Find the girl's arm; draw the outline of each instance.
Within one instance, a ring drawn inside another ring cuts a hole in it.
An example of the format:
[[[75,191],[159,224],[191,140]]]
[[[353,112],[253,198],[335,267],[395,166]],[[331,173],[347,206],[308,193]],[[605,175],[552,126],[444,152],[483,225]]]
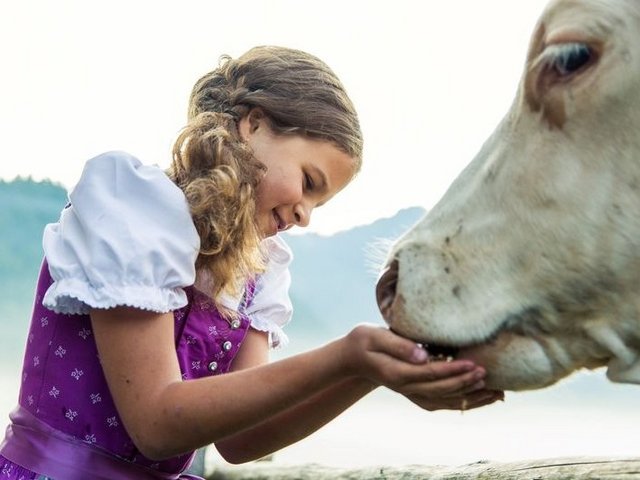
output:
[[[114,401],[128,433],[143,454],[151,459],[163,459],[212,443],[220,443],[222,439],[241,447],[255,443],[252,455],[237,454],[237,448],[228,448],[235,453],[231,461],[246,461],[287,445],[309,434],[334,417],[371,389],[371,385],[386,385],[405,394],[420,397],[458,395],[463,390],[476,387],[484,372],[469,362],[425,363],[414,343],[378,328],[358,327],[350,334],[317,349],[266,365],[186,382],[182,380],[175,352],[173,314],[161,314],[124,307],[92,311],[91,318],[102,366]],[[269,440],[269,433],[279,429],[289,431]]]
[[[274,416],[254,427],[216,442],[216,448],[225,459],[232,463],[239,463],[260,458],[298,441],[319,429],[376,387],[373,383],[363,379],[353,378],[331,386],[318,394],[282,413]],[[232,365],[232,370],[237,371],[266,364],[269,356],[268,347],[268,334],[250,329],[237,356]]]
[[[299,441],[319,429],[377,387],[375,383],[364,378],[354,377],[334,384],[284,412],[270,418],[253,428],[241,432],[216,442],[216,448],[227,461],[237,463],[257,459]],[[475,377],[478,372],[465,372],[462,378],[451,378],[430,383],[428,394],[423,393],[412,399],[424,408],[432,410],[439,408],[450,408],[459,409],[463,403],[462,394],[468,409],[474,408],[491,403],[501,396],[495,392],[482,390]],[[251,329],[233,365],[234,370],[248,368],[266,363],[268,359],[268,339],[266,334]],[[446,364],[434,365],[436,370],[447,368]]]

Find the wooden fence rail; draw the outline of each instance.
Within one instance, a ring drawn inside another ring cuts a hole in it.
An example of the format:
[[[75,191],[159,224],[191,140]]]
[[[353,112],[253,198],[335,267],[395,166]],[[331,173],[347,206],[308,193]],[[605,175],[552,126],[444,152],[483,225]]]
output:
[[[396,467],[336,468],[312,464],[292,466],[282,466],[269,462],[259,462],[247,465],[217,467],[207,478],[211,480],[633,480],[640,479],[640,458],[627,458],[571,457],[506,463],[490,462],[481,462],[455,467],[412,465],[404,467]]]

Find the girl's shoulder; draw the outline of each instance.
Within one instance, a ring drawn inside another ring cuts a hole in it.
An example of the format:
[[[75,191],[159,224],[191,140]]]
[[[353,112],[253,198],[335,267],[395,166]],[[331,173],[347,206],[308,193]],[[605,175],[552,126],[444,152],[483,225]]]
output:
[[[91,159],[86,163],[80,179],[69,195],[69,205],[64,209],[58,222],[46,226],[43,245],[50,272],[55,282],[45,297],[47,307],[62,313],[86,313],[89,307],[106,308],[118,305],[128,305],[155,311],[168,311],[184,305],[186,299],[181,289],[192,284],[195,273],[195,262],[199,249],[199,237],[190,215],[188,204],[184,194],[159,167],[143,165],[138,159],[124,152],[107,152]]]
[[[187,201],[182,191],[158,165],[146,165],[131,154],[121,151],[110,151],[94,157],[87,161],[78,182],[69,194],[70,207],[80,213],[90,211],[104,220],[109,219],[116,223],[131,222],[130,218],[137,220],[146,218],[154,220],[154,224],[160,228],[167,227],[177,227],[176,232],[183,232],[194,238],[197,234],[190,215]]]
[[[151,191],[168,195],[167,202],[174,202],[178,206],[185,202],[183,193],[171,180],[161,168],[156,165],[145,165],[136,157],[124,151],[109,151],[89,159],[85,164],[80,178],[70,195],[77,195],[77,191],[85,192],[87,188],[95,188],[101,193],[110,196],[140,196]]]

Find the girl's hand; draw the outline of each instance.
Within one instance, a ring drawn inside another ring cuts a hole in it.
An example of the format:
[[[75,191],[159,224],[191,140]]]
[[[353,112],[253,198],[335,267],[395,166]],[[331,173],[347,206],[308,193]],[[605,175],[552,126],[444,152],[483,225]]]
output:
[[[411,340],[399,336],[385,328],[366,325],[360,325],[345,337],[345,363],[354,375],[364,377],[376,385],[382,385],[402,394],[421,407],[428,410],[446,409],[463,410],[475,408],[492,403],[503,398],[503,393],[484,389],[485,370],[468,360],[446,362],[442,361],[430,362],[426,351]]]

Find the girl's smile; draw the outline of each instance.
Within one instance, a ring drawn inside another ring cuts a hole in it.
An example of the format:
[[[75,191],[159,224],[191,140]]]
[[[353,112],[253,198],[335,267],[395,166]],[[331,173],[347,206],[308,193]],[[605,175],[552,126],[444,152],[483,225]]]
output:
[[[349,183],[354,174],[354,160],[330,141],[317,139],[297,134],[276,134],[270,127],[267,119],[258,111],[254,110],[239,122],[240,134],[252,149],[257,159],[267,167],[267,171],[258,185],[256,195],[256,221],[265,238],[295,226],[305,227],[309,224],[311,213],[314,208],[325,203]]]

